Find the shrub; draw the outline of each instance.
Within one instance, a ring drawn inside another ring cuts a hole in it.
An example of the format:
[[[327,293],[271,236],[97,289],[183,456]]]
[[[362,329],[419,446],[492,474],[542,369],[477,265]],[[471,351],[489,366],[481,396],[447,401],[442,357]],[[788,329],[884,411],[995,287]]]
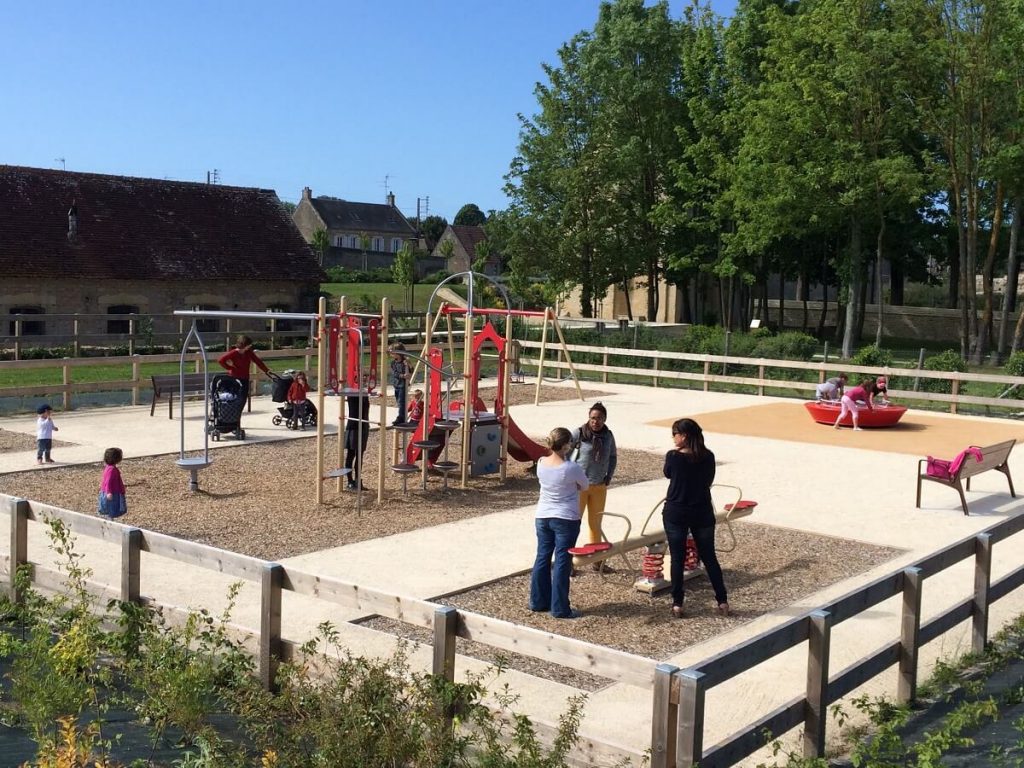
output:
[[[859,349],[851,359],[851,364],[862,366],[869,366],[886,367],[891,365],[893,360],[892,352],[872,344]]]
[[[785,332],[775,336],[753,335],[756,343],[750,356],[761,358],[809,361],[813,358],[818,346],[817,340],[812,336],[799,332]],[[761,329],[757,329],[759,334]]]
[[[724,330],[721,326],[709,325],[694,325],[685,329],[680,341],[680,351],[688,353],[719,355],[724,354]]]
[[[1013,376],[1024,376],[1024,351],[1019,351],[1013,353],[1007,361],[1004,367],[1005,374]]]
[[[449,271],[443,269],[432,273],[427,274],[422,277],[421,282],[426,283],[432,283],[434,284],[439,283],[452,275]]]
[[[923,370],[934,371],[950,371],[967,372],[968,367],[957,351],[951,349],[924,359]],[[950,393],[952,389],[951,381],[943,379],[921,378],[920,383],[921,391],[933,392]],[[967,385],[961,384],[960,391],[964,391]]]

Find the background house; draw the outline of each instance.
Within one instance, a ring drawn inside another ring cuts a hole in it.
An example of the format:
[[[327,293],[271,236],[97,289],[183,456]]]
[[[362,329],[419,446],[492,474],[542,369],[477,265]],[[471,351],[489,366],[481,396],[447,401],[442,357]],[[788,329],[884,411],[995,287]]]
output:
[[[267,190],[0,165],[0,273],[5,277],[0,290],[0,314],[104,313],[119,314],[168,314],[180,309],[315,311],[320,283],[325,277],[308,245],[303,240],[274,191]],[[51,319],[22,323],[22,335],[60,335],[68,330],[52,326],[73,322]],[[127,321],[106,318],[90,321],[106,327],[79,329],[91,333],[125,333]],[[165,318],[159,332],[176,330],[177,320]],[[208,321],[208,330],[219,329],[218,321]]]
[[[443,259],[446,248],[445,243],[452,242],[451,255],[444,268],[452,274],[473,270],[473,265],[481,255],[478,251],[479,245],[487,240],[484,227],[475,225],[448,225],[434,249],[432,256]],[[496,276],[501,273],[501,262],[500,255],[496,253],[489,253],[485,262],[483,272],[488,275]]]
[[[305,187],[292,217],[304,239],[311,244],[316,230],[323,229],[328,234],[329,246],[322,259],[324,267],[340,267],[353,270],[391,269],[395,256],[407,242],[416,250],[420,247],[416,228],[395,205],[395,196],[389,193],[385,204],[354,202],[327,196],[313,197],[311,188]],[[443,268],[443,262],[422,258],[417,260],[417,272],[418,276]]]

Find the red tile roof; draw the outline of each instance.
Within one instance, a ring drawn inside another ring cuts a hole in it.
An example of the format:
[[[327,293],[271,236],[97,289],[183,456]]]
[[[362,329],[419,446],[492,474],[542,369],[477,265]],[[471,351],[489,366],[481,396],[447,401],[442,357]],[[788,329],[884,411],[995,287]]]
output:
[[[0,165],[0,273],[7,278],[71,278],[153,280],[224,279],[321,281],[324,277],[308,244],[302,238],[274,191],[186,182],[114,176]],[[77,211],[77,235],[69,237],[69,209],[74,205]]]
[[[477,259],[476,248],[477,244],[487,239],[483,226],[473,225],[451,225],[452,232],[467,253],[470,265]]]

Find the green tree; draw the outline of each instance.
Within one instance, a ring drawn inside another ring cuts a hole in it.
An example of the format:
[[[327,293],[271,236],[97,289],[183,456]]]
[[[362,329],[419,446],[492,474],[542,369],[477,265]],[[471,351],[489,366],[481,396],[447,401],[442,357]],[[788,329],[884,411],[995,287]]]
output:
[[[444,217],[435,215],[429,215],[423,219],[420,225],[420,233],[426,241],[427,251],[432,251],[437,244],[448,225],[447,221]]]
[[[367,273],[367,251],[371,244],[371,240],[370,235],[364,231],[358,233],[358,239],[362,255],[362,271]]]
[[[326,229],[322,228],[318,228],[313,232],[311,245],[318,258],[318,262],[321,268],[324,264],[325,255],[330,245],[330,241]]]
[[[415,253],[410,243],[406,241],[395,255],[392,270],[392,274],[395,282],[405,287],[406,291],[406,309],[411,310],[413,306],[414,294],[414,287],[416,280]]]
[[[482,226],[486,220],[486,216],[482,210],[474,203],[467,203],[460,208],[455,217],[453,223],[457,225]]]

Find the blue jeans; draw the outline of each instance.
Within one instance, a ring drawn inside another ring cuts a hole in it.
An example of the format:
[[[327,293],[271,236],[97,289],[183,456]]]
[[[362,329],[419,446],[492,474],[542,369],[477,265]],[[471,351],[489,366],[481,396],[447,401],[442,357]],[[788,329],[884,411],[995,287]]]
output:
[[[404,379],[394,385],[396,402],[398,409],[398,414],[396,422],[403,423],[407,421],[406,406],[406,399],[407,381]]]
[[[569,618],[572,612],[569,600],[569,590],[572,567],[572,557],[567,550],[575,545],[581,528],[581,522],[558,518],[537,518],[535,522],[538,546],[532,573],[529,609],[533,611],[550,611],[555,618]],[[554,554],[554,565],[552,569],[552,554]]]
[[[49,460],[52,447],[52,438],[45,438],[41,439],[37,439],[37,460]]]
[[[721,568],[715,550],[715,525],[696,527],[678,522],[663,515],[663,523],[668,541],[671,559],[670,577],[673,605],[682,605],[684,597],[684,581],[683,577],[687,536],[688,532],[693,536],[699,557],[704,567],[715,594],[716,601],[720,604],[728,602],[727,593]]]

